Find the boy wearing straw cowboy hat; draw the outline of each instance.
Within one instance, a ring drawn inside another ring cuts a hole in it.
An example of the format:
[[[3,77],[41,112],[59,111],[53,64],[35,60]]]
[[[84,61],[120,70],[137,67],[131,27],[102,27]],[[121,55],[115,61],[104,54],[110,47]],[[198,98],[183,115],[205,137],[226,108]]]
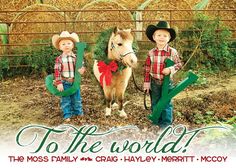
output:
[[[150,94],[151,98],[151,111],[158,102],[161,97],[162,84],[164,76],[169,74],[173,75],[176,71],[180,69],[182,65],[178,55],[177,50],[169,46],[169,42],[173,41],[176,37],[176,33],[174,29],[170,27],[167,21],[160,21],[155,25],[149,25],[146,30],[146,35],[151,42],[155,43],[155,47],[148,52],[145,64],[144,83],[144,88],[149,94],[149,90],[151,90]],[[173,118],[173,106],[171,100],[162,112],[159,121],[157,121],[159,127],[164,128],[172,124]],[[168,58],[174,61],[174,65],[166,69],[164,61]],[[170,86],[171,88],[171,83]]]
[[[68,31],[64,31],[59,35],[54,35],[52,38],[52,43],[55,48],[62,51],[62,54],[56,58],[55,64],[54,67],[54,76],[55,80],[54,83],[59,91],[61,91],[65,90],[69,88],[73,85],[75,74],[76,60],[76,56],[72,51],[74,47],[76,42],[79,42],[79,38],[77,34],[75,33],[71,33],[71,35]],[[67,96],[62,96],[61,101],[61,108],[63,112],[63,117],[65,120],[65,122],[69,122],[72,115],[79,116],[83,115],[82,104],[81,100],[80,89],[78,89],[73,95]],[[78,71],[82,75],[85,71],[85,67],[81,67]]]

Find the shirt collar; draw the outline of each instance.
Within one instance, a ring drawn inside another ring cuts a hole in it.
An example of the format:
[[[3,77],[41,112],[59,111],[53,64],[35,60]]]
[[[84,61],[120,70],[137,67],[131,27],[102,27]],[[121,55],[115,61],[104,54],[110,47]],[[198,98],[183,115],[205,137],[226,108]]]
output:
[[[62,52],[61,57],[65,56],[69,56],[76,57],[76,55],[72,52],[69,54],[63,54]]]
[[[169,45],[167,43],[164,48],[162,50],[163,50],[167,52],[169,51]],[[159,50],[156,46],[155,50],[160,51],[162,51],[160,50]]]

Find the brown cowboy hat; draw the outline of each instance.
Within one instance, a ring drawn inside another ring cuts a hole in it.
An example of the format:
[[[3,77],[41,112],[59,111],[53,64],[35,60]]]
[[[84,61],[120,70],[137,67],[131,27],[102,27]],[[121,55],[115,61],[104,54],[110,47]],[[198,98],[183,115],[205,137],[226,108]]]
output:
[[[71,34],[67,31],[62,31],[60,35],[56,34],[58,35],[53,35],[52,39],[52,43],[55,48],[59,50],[59,42],[64,39],[69,39],[73,41],[74,43],[79,42],[79,38],[77,34],[75,33],[71,33]]]
[[[151,40],[153,42],[155,42],[153,38],[153,35],[156,30],[162,29],[167,30],[170,34],[171,38],[170,38],[169,42],[173,41],[176,37],[176,31],[172,28],[170,28],[170,26],[168,22],[166,21],[160,21],[155,25],[149,25],[146,30],[146,35],[150,41]]]

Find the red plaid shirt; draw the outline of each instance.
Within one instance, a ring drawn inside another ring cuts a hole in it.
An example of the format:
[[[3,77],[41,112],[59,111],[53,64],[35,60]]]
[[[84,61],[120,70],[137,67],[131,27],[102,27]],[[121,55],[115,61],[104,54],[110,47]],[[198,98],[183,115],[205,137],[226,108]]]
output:
[[[162,73],[162,71],[165,67],[165,62],[164,64],[165,59],[169,58],[170,59],[175,63],[173,66],[169,67],[171,71],[171,75],[173,75],[176,71],[180,69],[182,65],[177,52],[176,49],[173,48],[168,45],[167,45],[162,49],[164,50],[159,50],[158,48],[154,48],[149,51],[147,57],[145,64],[144,84],[144,88],[150,88],[150,76],[161,81],[162,83],[164,76]]]
[[[55,85],[58,85],[62,83],[62,78],[74,78],[75,74],[76,59],[76,55],[73,53],[70,55],[63,55],[63,54],[57,57],[55,62],[54,71]]]

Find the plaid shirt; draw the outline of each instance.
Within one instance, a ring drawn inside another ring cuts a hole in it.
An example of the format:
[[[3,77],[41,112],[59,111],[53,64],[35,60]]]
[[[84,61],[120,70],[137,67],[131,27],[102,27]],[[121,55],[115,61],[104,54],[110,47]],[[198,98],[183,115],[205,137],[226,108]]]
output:
[[[147,57],[145,64],[144,84],[144,88],[150,88],[150,76],[161,81],[162,83],[164,76],[162,73],[162,71],[165,67],[165,62],[164,64],[165,59],[169,58],[170,59],[173,61],[174,61],[174,65],[170,67],[169,67],[171,71],[171,75],[173,75],[176,71],[180,69],[182,65],[177,52],[176,49],[173,48],[168,45],[167,45],[162,49],[164,50],[159,50],[158,48],[154,48],[149,51]]]
[[[57,57],[55,62],[54,71],[55,85],[58,85],[62,83],[62,78],[74,78],[75,74],[76,59],[76,55],[73,53],[70,55],[63,55],[63,54]]]

